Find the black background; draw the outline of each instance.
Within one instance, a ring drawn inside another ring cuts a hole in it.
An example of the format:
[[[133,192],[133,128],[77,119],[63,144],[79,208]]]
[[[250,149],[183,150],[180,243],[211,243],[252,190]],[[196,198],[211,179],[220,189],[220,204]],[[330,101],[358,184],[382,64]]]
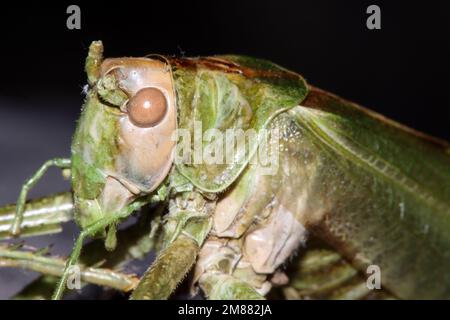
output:
[[[100,39],[104,41],[107,56],[141,56],[151,53],[197,55],[228,53],[245,54],[269,59],[304,75],[309,82],[367,106],[413,127],[445,138],[449,137],[448,127],[450,119],[448,86],[450,47],[449,1],[412,2],[408,1],[326,1],[322,0],[286,1],[139,1],[78,2],[82,12],[82,27],[80,31],[66,29],[66,7],[73,2],[62,1],[33,4],[19,3],[1,8],[1,44],[2,76],[0,80],[0,95],[16,99],[21,98],[31,100],[37,96],[45,97],[59,95],[81,102],[80,91],[85,79],[83,64],[87,47],[92,40]],[[366,28],[366,7],[371,4],[379,4],[382,12],[382,29],[371,31]],[[75,112],[64,105],[57,111]]]
[[[268,59],[302,74],[310,83],[352,100],[417,129],[448,140],[450,136],[449,76],[450,72],[450,6],[448,1],[326,1],[322,0],[286,1],[150,1],[135,2],[127,1],[70,2],[62,1],[1,3],[0,9],[0,205],[16,200],[21,183],[47,159],[58,156],[69,156],[71,137],[83,98],[80,91],[86,82],[83,67],[88,45],[92,40],[103,39],[107,56],[141,56],[151,53],[194,56],[227,53],[244,54]],[[68,187],[54,170],[30,195],[37,196]],[[0,270],[0,298],[6,297],[20,287],[24,277],[17,279],[14,273]],[[381,6],[382,30],[367,30],[366,25],[366,9],[371,3]],[[81,9],[81,30],[66,29],[66,6],[77,3]],[[55,236],[49,240],[56,243],[55,252],[67,252],[77,231],[69,226],[65,237]],[[36,245],[44,244],[40,239],[31,241]]]

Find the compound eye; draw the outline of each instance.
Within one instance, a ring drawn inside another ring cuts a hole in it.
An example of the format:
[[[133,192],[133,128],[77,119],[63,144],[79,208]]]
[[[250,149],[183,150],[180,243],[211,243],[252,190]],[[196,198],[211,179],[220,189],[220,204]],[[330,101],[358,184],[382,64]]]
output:
[[[127,109],[130,120],[137,126],[142,127],[151,127],[159,123],[165,116],[167,109],[167,101],[165,96],[161,90],[153,87],[148,87],[140,90],[129,100]]]

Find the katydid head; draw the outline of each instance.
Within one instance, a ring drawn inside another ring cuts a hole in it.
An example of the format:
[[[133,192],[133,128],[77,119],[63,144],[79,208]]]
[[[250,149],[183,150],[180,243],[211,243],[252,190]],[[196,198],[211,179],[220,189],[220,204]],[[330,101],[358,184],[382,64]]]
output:
[[[118,209],[131,203],[140,195],[148,194],[160,186],[174,163],[177,125],[190,135],[181,145],[182,151],[187,151],[176,164],[178,171],[201,191],[220,192],[235,181],[257,149],[257,140],[248,149],[241,144],[230,159],[219,158],[222,150],[213,153],[216,157],[211,163],[202,160],[209,146],[197,137],[196,132],[201,134],[209,132],[244,131],[259,133],[271,119],[281,112],[298,105],[307,95],[307,86],[302,77],[267,61],[237,56],[225,56],[190,58],[171,58],[169,63],[160,59],[142,58],[130,58],[102,59],[102,42],[94,42],[90,47],[86,68],[90,87],[72,144],[72,174],[74,197],[79,209],[79,222],[83,225],[91,223],[108,214],[114,214]],[[194,152],[192,152],[190,137],[194,137]],[[175,106],[175,90],[177,99]],[[196,130],[200,122],[200,129]]]
[[[172,137],[177,125],[177,118],[172,75],[169,66],[162,60],[146,58],[119,58],[102,60],[99,56],[95,57],[91,54],[93,43],[87,62],[87,70],[90,87],[72,144],[73,180],[74,196],[79,210],[78,219],[81,225],[87,225],[106,215],[114,214],[139,196],[147,194],[158,188],[168,174],[173,162],[175,142]]]

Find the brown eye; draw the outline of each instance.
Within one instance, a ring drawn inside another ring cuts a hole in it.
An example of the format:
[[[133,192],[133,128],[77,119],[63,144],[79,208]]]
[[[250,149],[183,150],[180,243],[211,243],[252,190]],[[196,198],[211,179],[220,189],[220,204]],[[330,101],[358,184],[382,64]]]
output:
[[[153,126],[159,122],[163,119],[167,109],[167,103],[165,95],[159,89],[150,87],[139,90],[129,101],[127,110],[129,117],[133,123],[137,126],[142,127],[149,127]]]

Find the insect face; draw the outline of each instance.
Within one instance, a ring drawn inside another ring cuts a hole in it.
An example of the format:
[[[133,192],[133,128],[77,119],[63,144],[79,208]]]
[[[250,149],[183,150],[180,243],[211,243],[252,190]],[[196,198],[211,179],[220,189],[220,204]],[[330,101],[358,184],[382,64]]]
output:
[[[124,58],[120,59],[106,59],[101,66],[101,74],[103,78],[110,76],[114,77],[117,89],[126,94],[127,98],[121,105],[117,106],[121,112],[119,116],[118,141],[119,152],[116,158],[115,168],[118,179],[134,186],[141,192],[149,192],[155,189],[166,176],[173,162],[173,151],[175,144],[171,136],[176,129],[176,112],[172,74],[166,64],[162,61],[144,58]]]
[[[104,60],[99,67],[99,75],[97,80],[91,87],[79,121],[72,145],[73,173],[73,185],[75,198],[81,207],[96,208],[94,213],[87,209],[80,211],[85,211],[88,222],[81,222],[82,226],[106,214],[105,210],[116,211],[140,195],[147,194],[156,189],[167,175],[172,165],[175,142],[172,137],[177,125],[172,75],[166,63],[158,60],[143,58],[122,58]],[[89,200],[96,201],[97,205],[80,205]]]

